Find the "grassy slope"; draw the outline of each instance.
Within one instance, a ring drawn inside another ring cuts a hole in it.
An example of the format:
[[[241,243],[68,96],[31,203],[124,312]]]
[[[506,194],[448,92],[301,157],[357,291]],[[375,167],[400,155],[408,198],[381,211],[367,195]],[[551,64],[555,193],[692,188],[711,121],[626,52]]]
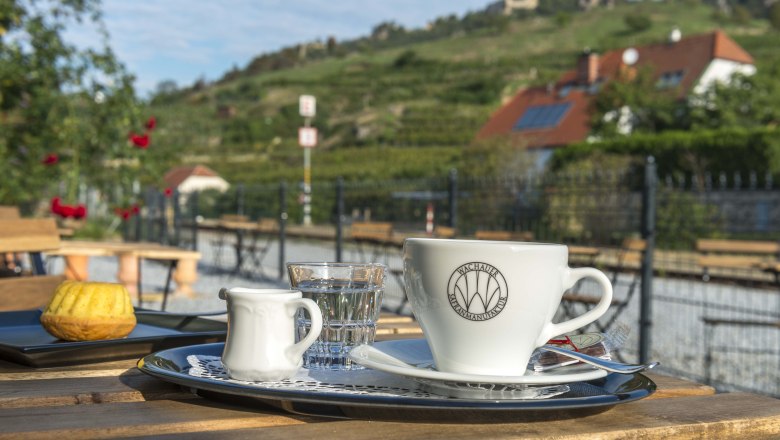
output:
[[[673,26],[680,26],[686,35],[722,28],[755,55],[759,63],[777,55],[764,21],[745,26],[714,23],[711,8],[695,3],[646,3],[576,14],[567,26],[559,29],[550,18],[532,18],[513,21],[507,31],[501,34],[484,31],[392,49],[351,54],[341,58],[329,58],[286,70],[271,72],[214,86],[189,95],[174,104],[150,109],[161,119],[155,142],[163,148],[174,148],[183,162],[207,163],[233,182],[256,182],[300,179],[302,160],[295,129],[302,121],[297,115],[297,97],[304,93],[317,95],[319,113],[314,123],[325,137],[313,156],[313,179],[331,179],[340,174],[349,179],[379,179],[443,175],[448,168],[459,166],[461,149],[500,102],[521,87],[554,79],[564,70],[572,68],[576,54],[586,46],[600,51],[663,40]],[[500,92],[487,102],[455,102],[446,98],[452,91],[475,83],[497,84]],[[653,28],[637,34],[627,34],[622,16],[639,10],[653,18]],[[406,50],[414,50],[425,62],[398,69],[391,64]],[[215,117],[218,105],[235,106],[238,115],[228,120]],[[354,135],[357,129],[366,132],[361,140]]]

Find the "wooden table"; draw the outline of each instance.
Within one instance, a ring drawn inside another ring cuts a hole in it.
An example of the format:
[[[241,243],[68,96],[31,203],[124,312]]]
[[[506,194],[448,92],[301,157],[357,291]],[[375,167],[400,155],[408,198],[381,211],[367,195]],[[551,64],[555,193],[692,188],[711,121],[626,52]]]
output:
[[[139,260],[148,259],[174,261],[176,266],[173,278],[177,285],[177,292],[189,296],[193,296],[192,285],[197,279],[197,263],[201,256],[199,252],[147,242],[116,242],[94,241],[62,241],[59,249],[46,253],[50,255],[61,256],[65,258],[66,262],[65,274],[68,279],[83,280],[88,280],[88,261],[91,256],[114,256],[118,258],[118,267],[117,279],[120,283],[124,284],[132,296],[137,296],[139,280]]]
[[[744,393],[714,394],[712,388],[691,382],[648,373],[658,386],[658,391],[647,399],[617,406],[602,413],[567,420],[508,423],[469,423],[468,415],[451,423],[395,422],[332,419],[295,415],[271,408],[246,407],[204,399],[174,385],[145,375],[136,369],[134,359],[100,364],[40,369],[32,369],[0,361],[0,439],[75,438],[95,438],[168,435],[179,438],[282,439],[338,438],[343,439],[406,438],[644,438],[725,438],[777,438],[780,434],[780,400]],[[420,337],[420,329],[409,318],[386,316],[380,321],[379,338]]]

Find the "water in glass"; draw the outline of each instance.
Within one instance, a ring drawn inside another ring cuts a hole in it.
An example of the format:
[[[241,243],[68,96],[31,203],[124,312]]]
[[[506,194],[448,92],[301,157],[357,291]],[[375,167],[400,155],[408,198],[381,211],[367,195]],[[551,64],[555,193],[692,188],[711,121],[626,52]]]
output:
[[[316,302],[322,312],[323,328],[320,337],[307,351],[304,356],[304,366],[308,368],[341,369],[358,369],[363,367],[353,363],[347,356],[352,347],[362,344],[373,344],[382,300],[383,288],[373,283],[350,280],[316,279],[301,281],[295,288],[302,292],[304,298],[309,298]],[[300,338],[309,333],[310,321],[306,313],[301,309],[297,319],[297,334]]]

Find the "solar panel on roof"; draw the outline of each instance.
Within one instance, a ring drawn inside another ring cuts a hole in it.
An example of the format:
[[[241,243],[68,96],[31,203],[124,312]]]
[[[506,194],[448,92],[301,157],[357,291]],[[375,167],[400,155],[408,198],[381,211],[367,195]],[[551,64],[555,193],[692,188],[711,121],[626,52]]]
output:
[[[513,130],[518,131],[553,127],[557,125],[570,107],[572,103],[569,102],[565,103],[560,103],[543,105],[529,106],[523,114],[514,125]]]

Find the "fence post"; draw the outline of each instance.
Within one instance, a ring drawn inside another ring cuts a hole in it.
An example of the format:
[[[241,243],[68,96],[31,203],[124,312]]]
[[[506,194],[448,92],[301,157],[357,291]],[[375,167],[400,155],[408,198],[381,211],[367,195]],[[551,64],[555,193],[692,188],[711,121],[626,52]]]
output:
[[[134,206],[139,208],[137,213],[133,215],[135,230],[135,242],[138,242],[142,241],[142,218],[140,214],[141,212],[140,207],[136,204]]]
[[[457,201],[458,197],[457,182],[457,170],[453,168],[450,170],[449,177],[449,186],[448,190],[449,200],[449,216],[450,214],[449,222],[449,226],[454,229],[457,229]]]
[[[152,188],[147,188],[145,196],[146,229],[146,234],[145,239],[150,242],[156,240],[156,235],[154,231],[154,220],[153,216],[155,212],[156,208],[156,202],[154,198],[155,193]]]
[[[244,215],[245,192],[245,188],[243,184],[238,184],[236,190],[236,200],[237,212],[236,210],[237,215]]]
[[[122,239],[125,243],[130,241],[130,221],[131,220],[122,218]]]
[[[343,248],[343,234],[344,212],[344,183],[342,177],[338,177],[336,184],[336,262],[342,262]]]
[[[285,230],[288,217],[286,196],[287,188],[286,182],[282,181],[279,188],[280,207],[279,220],[279,279],[283,279],[286,273],[285,240],[286,231]]]
[[[646,245],[642,258],[642,267],[640,315],[639,322],[640,329],[639,338],[639,363],[645,363],[649,361],[651,349],[652,315],[652,292],[653,270],[653,258],[655,243],[655,234],[657,175],[655,157],[649,156],[646,161],[645,174],[642,202],[642,237],[645,241]]]
[[[180,238],[181,218],[180,199],[181,195],[178,189],[174,189],[171,201],[173,209],[173,243],[176,247],[180,245]]]
[[[168,236],[167,213],[167,197],[164,193],[159,193],[159,218],[160,236],[159,241],[161,244],[168,245],[169,243]]]
[[[198,249],[198,226],[199,204],[199,191],[195,191],[190,194],[191,223],[192,245],[192,250],[197,251]]]

